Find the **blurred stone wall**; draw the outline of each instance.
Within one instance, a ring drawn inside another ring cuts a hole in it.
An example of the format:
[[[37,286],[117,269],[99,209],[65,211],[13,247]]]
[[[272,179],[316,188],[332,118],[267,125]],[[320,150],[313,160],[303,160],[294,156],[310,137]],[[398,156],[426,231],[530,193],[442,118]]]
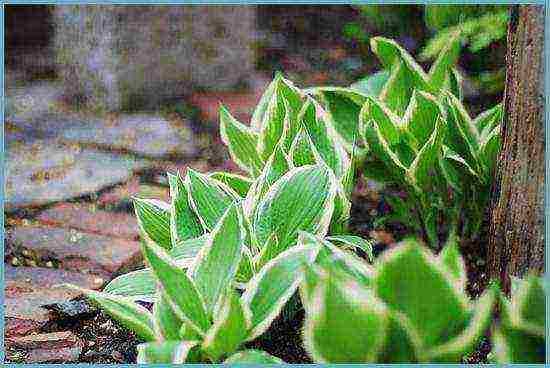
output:
[[[256,38],[256,9],[252,6],[95,6],[78,5],[74,6],[58,6],[54,7],[55,45],[59,73],[63,81],[65,96],[73,100],[83,101],[91,107],[111,111],[157,106],[160,102],[183,96],[189,88],[225,89],[233,86],[247,77],[254,69],[254,46]]]

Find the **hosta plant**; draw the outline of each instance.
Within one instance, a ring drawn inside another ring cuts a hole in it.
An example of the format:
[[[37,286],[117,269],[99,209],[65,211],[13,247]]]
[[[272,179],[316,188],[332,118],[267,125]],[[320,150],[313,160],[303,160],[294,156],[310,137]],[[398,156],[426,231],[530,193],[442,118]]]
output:
[[[175,363],[209,361],[218,363],[228,357],[230,362],[247,361],[279,361],[264,353],[245,351],[231,357],[244,343],[253,339],[265,332],[271,323],[278,315],[285,303],[294,293],[301,279],[303,266],[314,262],[321,247],[318,243],[301,243],[287,249],[268,261],[247,283],[245,290],[239,291],[236,287],[236,278],[246,253],[244,249],[247,235],[247,227],[241,206],[236,201],[226,209],[220,219],[205,238],[204,244],[185,269],[172,255],[153,240],[140,222],[143,240],[142,253],[154,277],[155,293],[154,304],[151,312],[130,298],[106,292],[83,290],[86,296],[123,325],[136,333],[145,343],[138,346],[138,362],[157,363]]]
[[[499,363],[505,364],[514,363],[544,363],[546,356],[545,326],[546,316],[546,296],[542,278],[531,276],[524,280],[517,279],[513,288],[511,301],[502,296],[500,307],[500,322],[493,332],[493,358]]]
[[[407,240],[377,260],[373,268],[361,262],[348,253],[342,252],[336,257],[327,257],[324,262],[309,266],[300,290],[306,313],[304,336],[305,347],[314,361],[322,363],[405,363],[428,362],[458,362],[475,348],[490,325],[496,290],[491,288],[475,302],[470,301],[464,291],[465,279],[464,266],[456,245],[449,245],[437,258],[414,240]]]
[[[408,53],[394,42],[383,38],[373,38],[371,42],[373,50],[380,59],[385,68],[384,74],[377,74],[369,80],[367,91],[350,88],[325,87],[315,89],[314,93],[321,95],[336,127],[343,137],[360,136],[368,149],[365,158],[365,175],[394,187],[404,195],[386,197],[393,211],[391,215],[377,221],[397,220],[423,235],[424,239],[435,247],[440,247],[439,234],[457,232],[464,241],[474,238],[478,235],[480,226],[489,197],[493,172],[500,146],[500,121],[502,117],[502,107],[498,105],[474,118],[470,116],[460,101],[460,78],[452,67],[456,61],[459,44],[459,38],[451,39],[427,74]]]

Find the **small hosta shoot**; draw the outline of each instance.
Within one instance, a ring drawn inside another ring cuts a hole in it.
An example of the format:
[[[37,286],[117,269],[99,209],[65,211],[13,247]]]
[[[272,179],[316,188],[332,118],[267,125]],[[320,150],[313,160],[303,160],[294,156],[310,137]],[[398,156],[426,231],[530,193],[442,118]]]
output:
[[[490,325],[496,290],[491,288],[475,302],[470,301],[465,294],[462,275],[464,271],[457,249],[450,249],[436,258],[414,240],[408,240],[376,261],[374,267],[363,265],[349,253],[343,252],[326,257],[324,262],[310,266],[300,288],[301,295],[306,311],[304,334],[305,347],[315,361],[322,363],[401,363],[424,362],[460,362],[463,357],[473,351]]]
[[[546,295],[542,278],[531,276],[524,280],[516,279],[512,292],[512,299],[508,300],[503,296],[501,297],[500,320],[492,335],[493,347],[492,353],[494,360],[501,364],[520,363],[544,363],[546,358],[545,324],[546,318]]]

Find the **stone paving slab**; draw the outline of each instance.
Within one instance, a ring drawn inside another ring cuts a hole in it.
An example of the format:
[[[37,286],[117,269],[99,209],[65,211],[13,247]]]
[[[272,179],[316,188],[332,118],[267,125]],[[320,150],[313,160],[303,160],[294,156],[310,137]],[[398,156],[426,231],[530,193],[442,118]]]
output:
[[[60,261],[61,268],[83,272],[89,272],[101,275],[106,272],[113,273],[120,271],[138,264],[141,258],[139,242],[130,240],[80,232],[73,229],[53,228],[36,225],[15,227],[12,232],[13,242],[35,253],[37,257],[50,257]]]
[[[113,212],[97,209],[96,204],[82,203],[60,203],[40,213],[37,218],[39,222],[57,227],[70,228],[85,232],[134,240],[138,240],[139,236],[139,228],[135,216],[131,214],[119,212]]]
[[[16,147],[12,147],[7,150],[5,159],[6,195],[5,209],[10,210],[21,207],[32,207],[65,200],[96,192],[102,188],[126,181],[131,177],[135,171],[143,169],[151,165],[147,160],[140,160],[127,156],[76,147],[70,147],[64,146],[53,140],[40,140],[30,144],[23,144]]]
[[[71,283],[83,288],[96,289],[100,288],[106,280],[90,275],[58,269],[52,269],[29,267],[12,267],[5,264],[5,298],[4,302],[5,318],[5,336],[25,335],[31,332],[36,331],[48,321],[48,311],[40,306],[42,305],[63,302],[77,296],[80,292],[57,286],[64,283]]]
[[[144,156],[157,158],[172,154],[178,154],[186,156],[195,155],[197,151],[190,128],[182,119],[173,118],[169,120],[158,115],[150,114],[134,114],[128,115],[113,116],[109,119],[95,120],[85,125],[70,127],[62,132],[62,139],[67,142],[91,145],[107,149],[129,151]]]

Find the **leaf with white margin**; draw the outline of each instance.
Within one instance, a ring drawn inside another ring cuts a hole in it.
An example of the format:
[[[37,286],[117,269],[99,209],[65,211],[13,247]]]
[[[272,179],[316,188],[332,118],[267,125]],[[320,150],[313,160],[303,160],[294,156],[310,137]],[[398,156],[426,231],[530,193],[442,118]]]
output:
[[[165,249],[170,249],[172,245],[170,225],[170,205],[161,201],[153,199],[144,199],[133,197],[134,208],[137,219],[141,226],[152,241]]]
[[[257,350],[246,350],[244,351],[238,352],[227,358],[224,362],[224,364],[253,364],[257,365],[278,364],[285,364],[282,360],[267,353],[263,351]]]
[[[214,307],[218,302],[224,290],[232,283],[238,268],[242,255],[242,248],[246,235],[240,205],[236,203],[230,206],[212,231],[197,256],[192,266],[188,269],[187,274],[194,282],[198,291],[202,296],[205,304],[206,312],[210,315]]]
[[[288,104],[277,90],[276,92],[271,98],[267,107],[266,113],[262,124],[258,142],[258,149],[262,160],[266,160],[270,157],[280,140],[285,130],[285,119],[290,119],[288,108]]]
[[[249,317],[250,312],[246,311],[238,295],[229,287],[220,300],[220,304],[214,314],[214,322],[207,334],[202,344],[202,350],[206,352],[213,361],[217,361],[221,356],[234,352],[246,338],[250,324]]]
[[[315,156],[313,152],[313,144],[311,140],[306,132],[304,127],[301,127],[294,140],[292,143],[289,153],[289,158],[295,167],[298,167],[308,165],[315,164],[316,162]]]
[[[207,231],[211,231],[227,209],[239,196],[228,187],[222,183],[204,174],[195,171],[189,168],[187,171],[186,184],[188,186],[189,200],[193,208],[199,219]]]
[[[495,303],[497,291],[497,287],[491,287],[476,301],[476,305],[471,316],[467,327],[459,334],[455,336],[444,344],[434,347],[427,352],[424,360],[428,362],[442,362],[453,363],[461,360],[461,358],[472,353],[491,324],[492,318],[493,307]]]
[[[170,190],[171,203],[170,210],[170,230],[172,246],[173,247],[179,242],[185,240],[195,238],[203,234],[203,228],[200,222],[189,203],[187,188],[184,183],[179,174],[175,175],[167,173]]]
[[[313,145],[323,160],[333,171],[337,178],[343,177],[348,171],[351,164],[348,154],[343,145],[340,137],[334,128],[329,116],[319,104],[312,99],[308,97],[300,114],[300,120],[307,133],[310,138]]]
[[[194,283],[186,274],[165,251],[145,236],[145,240],[141,245],[142,251],[144,258],[151,268],[158,281],[161,285],[169,303],[173,310],[180,319],[190,325],[199,335],[204,335],[210,324],[202,298],[197,289]]]
[[[358,236],[348,235],[336,235],[332,236],[326,237],[326,240],[333,242],[337,242],[342,243],[355,248],[358,248],[366,252],[370,262],[374,261],[373,260],[373,241],[364,239]]]
[[[364,363],[375,362],[379,350],[385,339],[388,314],[384,304],[373,295],[372,291],[352,280],[338,277],[329,274],[324,281],[319,283],[306,311],[306,319],[304,327],[304,344],[306,349],[315,362],[324,363]]]
[[[120,324],[134,332],[138,336],[146,341],[154,341],[156,337],[154,329],[154,322],[152,314],[145,308],[135,303],[130,299],[118,296],[96,291],[84,289],[73,285],[65,285],[68,287],[83,293],[91,301],[96,304],[110,316],[119,322]]]
[[[259,139],[258,134],[248,127],[236,120],[223,105],[220,105],[220,132],[222,140],[228,148],[232,159],[239,167],[247,172],[253,177],[257,177],[261,171],[263,163],[259,153],[256,148]]]
[[[156,342],[141,344],[137,345],[137,364],[181,364],[185,363],[191,349],[197,345],[198,341],[164,341],[160,342]]]
[[[310,244],[292,247],[267,263],[251,280],[241,298],[244,304],[252,313],[251,324],[252,328],[247,339],[249,341],[260,335],[268,329],[271,323],[279,314],[286,303],[292,296],[297,289],[303,276],[303,269],[304,265],[311,264],[315,260],[320,248],[320,244]]]
[[[237,193],[240,197],[245,197],[249,190],[253,182],[253,180],[247,177],[238,174],[218,171],[210,174],[209,176],[223,183],[229,187]]]
[[[153,307],[153,313],[155,332],[157,337],[157,341],[174,340],[179,340],[179,333],[182,323],[181,319],[174,313],[166,296],[159,286]]]
[[[467,280],[466,275],[465,263],[460,253],[459,248],[458,238],[455,231],[453,229],[448,237],[448,238],[444,247],[439,255],[439,259],[442,263],[447,269],[450,274],[457,280],[460,286],[460,290],[464,290],[465,285]]]
[[[250,217],[254,212],[258,204],[269,189],[274,183],[292,168],[292,165],[289,158],[287,157],[282,148],[283,145],[280,141],[275,148],[271,156],[268,160],[261,174],[252,185],[246,196],[243,206],[245,216]]]
[[[438,117],[442,114],[442,110],[435,97],[425,92],[415,90],[410,100],[403,118],[403,122],[407,129],[414,137],[417,142],[418,146],[422,147],[431,136],[436,124]]]
[[[445,86],[445,82],[451,72],[452,69],[456,64],[460,55],[462,39],[460,30],[450,35],[448,41],[445,46],[440,52],[429,72],[429,82],[436,92],[440,90]]]
[[[409,320],[421,339],[424,346],[438,345],[447,342],[458,333],[464,329],[468,321],[469,313],[469,306],[465,295],[461,291],[457,281],[449,275],[447,270],[438,260],[414,240],[408,240],[391,251],[385,254],[381,263],[378,268],[374,283],[374,289],[377,296],[391,309],[403,313]]]
[[[304,166],[293,169],[277,180],[264,196],[258,205],[253,218],[252,226],[259,245],[265,244],[272,234],[276,235],[282,249],[287,249],[295,244],[300,230],[306,231],[323,236],[327,231],[334,208],[335,187],[331,172],[328,168],[320,166]]]

